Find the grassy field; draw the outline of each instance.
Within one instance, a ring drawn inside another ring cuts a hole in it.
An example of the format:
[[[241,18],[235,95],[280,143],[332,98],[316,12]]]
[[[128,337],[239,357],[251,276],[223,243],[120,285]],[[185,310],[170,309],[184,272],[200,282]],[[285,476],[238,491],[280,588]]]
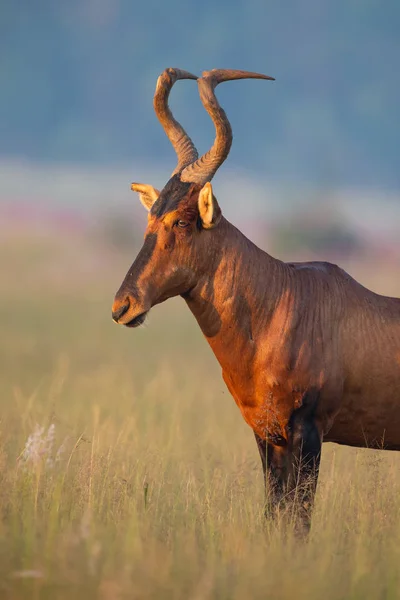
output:
[[[110,319],[111,300],[129,265],[131,256],[107,253],[78,239],[62,241],[44,235],[40,241],[16,236],[3,237],[0,246],[1,387],[0,458],[0,599],[144,599],[148,598],[205,600],[210,599],[385,599],[400,598],[400,456],[396,453],[349,449],[328,444],[324,446],[321,475],[311,535],[307,543],[299,541],[279,523],[264,522],[261,466],[253,436],[224,386],[217,363],[182,300],[176,299],[154,310],[146,327],[134,331],[115,326]],[[354,267],[351,272],[381,292],[400,294],[399,280],[379,268],[379,280],[366,277],[367,270]]]

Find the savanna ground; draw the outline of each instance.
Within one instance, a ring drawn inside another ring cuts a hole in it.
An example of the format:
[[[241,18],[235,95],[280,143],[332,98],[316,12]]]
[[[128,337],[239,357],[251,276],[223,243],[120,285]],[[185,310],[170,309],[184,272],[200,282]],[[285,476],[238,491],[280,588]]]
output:
[[[310,541],[302,543],[278,521],[264,523],[261,466],[253,436],[225,388],[216,362],[184,303],[179,298],[153,310],[147,326],[134,331],[113,325],[110,315],[111,300],[134,255],[104,252],[93,242],[44,235],[39,238],[4,234],[0,243],[1,393],[0,468],[0,599],[100,599],[105,600],[159,598],[190,599],[330,599],[400,598],[400,454],[351,449],[328,444],[323,449],[322,468]],[[399,273],[385,273],[379,264],[366,269],[353,265],[350,272],[379,291],[400,295]]]

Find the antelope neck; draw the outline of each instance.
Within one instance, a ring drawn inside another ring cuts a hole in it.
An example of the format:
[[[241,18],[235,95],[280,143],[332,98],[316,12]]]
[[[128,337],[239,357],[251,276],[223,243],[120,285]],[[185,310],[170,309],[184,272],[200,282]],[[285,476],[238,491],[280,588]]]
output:
[[[220,223],[210,234],[213,238],[207,273],[199,274],[197,283],[184,298],[220,362],[219,352],[225,354],[233,344],[238,348],[238,342],[246,343],[251,342],[264,330],[268,321],[272,318],[273,312],[285,288],[288,284],[285,264],[262,251],[223,217]]]

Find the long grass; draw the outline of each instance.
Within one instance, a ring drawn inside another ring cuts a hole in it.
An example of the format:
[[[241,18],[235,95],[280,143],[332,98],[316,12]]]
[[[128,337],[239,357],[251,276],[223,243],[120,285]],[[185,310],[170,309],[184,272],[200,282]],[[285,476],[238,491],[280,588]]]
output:
[[[114,326],[109,315],[112,296],[130,262],[126,256],[102,257],[99,250],[78,241],[68,245],[54,240],[34,242],[3,242],[0,258],[4,275],[0,291],[1,344],[0,503],[0,598],[137,599],[153,598],[194,599],[330,599],[400,598],[400,458],[398,454],[325,445],[312,530],[308,542],[301,542],[280,521],[264,522],[261,466],[251,430],[246,426],[224,385],[216,362],[184,304],[178,299],[154,309],[147,327],[133,331]]]

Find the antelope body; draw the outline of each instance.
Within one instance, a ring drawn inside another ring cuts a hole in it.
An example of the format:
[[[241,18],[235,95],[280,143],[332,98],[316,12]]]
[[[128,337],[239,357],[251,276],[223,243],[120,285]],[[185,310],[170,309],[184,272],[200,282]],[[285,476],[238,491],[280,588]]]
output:
[[[146,184],[131,184],[149,212],[144,244],[115,297],[112,319],[129,327],[140,326],[151,307],[173,296],[181,295],[191,310],[222,368],[222,375],[245,420],[254,431],[266,479],[270,507],[294,498],[296,488],[304,482],[299,504],[303,522],[308,525],[317,480],[322,441],[329,441],[352,446],[400,450],[400,299],[381,296],[365,288],[337,266],[326,262],[284,263],[272,257],[257,247],[223,217],[210,181],[228,154],[233,139],[229,122],[214,93],[215,86],[222,81],[247,77],[273,79],[264,75],[240,71],[216,70],[204,73],[198,82],[201,100],[216,127],[216,139],[211,149],[200,160],[192,141],[170,112],[168,101],[170,89],[177,79],[197,79],[195,75],[176,69],[166,69],[158,79],[154,102],[156,113],[178,155],[178,166],[161,192]]]

